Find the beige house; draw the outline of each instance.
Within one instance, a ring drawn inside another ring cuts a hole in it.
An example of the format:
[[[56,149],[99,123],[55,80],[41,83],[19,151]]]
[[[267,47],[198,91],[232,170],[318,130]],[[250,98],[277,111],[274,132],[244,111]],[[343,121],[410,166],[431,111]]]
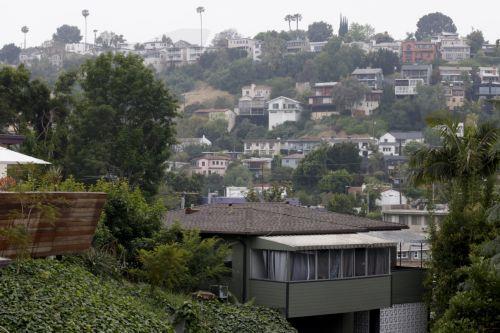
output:
[[[222,119],[226,121],[228,125],[227,129],[229,133],[233,128],[235,124],[235,121],[236,115],[233,110],[227,109],[199,109],[194,112],[195,115],[199,116],[206,117],[211,121],[217,120],[218,119]]]
[[[443,87],[445,99],[446,99],[446,104],[449,110],[452,111],[463,106],[465,101],[465,90],[463,86],[451,85]]]
[[[191,169],[193,173],[201,174],[204,175],[217,174],[223,177],[225,173],[230,162],[230,158],[226,156],[216,155],[203,155],[203,156],[196,158],[192,161],[192,165]]]
[[[428,233],[430,224],[432,220],[439,226],[440,222],[450,213],[446,207],[432,211],[432,212],[426,209],[419,209],[411,207],[408,205],[392,205],[388,207],[383,207],[382,214],[383,221],[403,224],[408,226],[410,231]]]

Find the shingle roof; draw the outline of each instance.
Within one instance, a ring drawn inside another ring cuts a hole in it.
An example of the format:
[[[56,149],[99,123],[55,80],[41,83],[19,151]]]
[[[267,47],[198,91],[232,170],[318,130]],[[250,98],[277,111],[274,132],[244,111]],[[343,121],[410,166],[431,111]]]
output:
[[[407,229],[405,225],[368,219],[356,216],[340,214],[303,207],[290,205],[285,203],[244,203],[242,204],[215,204],[196,207],[194,212],[189,214],[182,210],[168,212],[165,218],[165,225],[170,227],[176,220],[184,227],[190,229],[198,229],[201,233],[208,234],[253,235],[257,236],[284,235],[327,234],[350,233],[370,231],[393,230]]]
[[[389,133],[397,139],[422,139],[423,137],[423,133],[419,131],[400,132],[396,131],[390,131]]]

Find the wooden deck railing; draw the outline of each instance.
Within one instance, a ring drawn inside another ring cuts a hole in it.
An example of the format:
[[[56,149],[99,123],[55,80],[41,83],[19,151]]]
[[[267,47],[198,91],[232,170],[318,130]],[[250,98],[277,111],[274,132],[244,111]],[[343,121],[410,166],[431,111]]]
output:
[[[106,193],[88,192],[0,192],[0,257],[6,257],[13,258],[20,255],[21,251],[32,257],[44,257],[48,256],[82,252],[90,248],[99,218],[106,199]],[[21,244],[23,240],[11,235],[6,237],[6,230],[17,230],[28,235],[24,240],[24,244]]]

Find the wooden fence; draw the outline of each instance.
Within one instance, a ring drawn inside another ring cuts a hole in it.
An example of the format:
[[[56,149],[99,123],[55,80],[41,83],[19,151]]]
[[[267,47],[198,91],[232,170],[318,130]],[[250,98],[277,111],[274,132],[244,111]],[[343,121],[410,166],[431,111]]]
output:
[[[25,193],[9,192],[0,192],[0,256],[13,258],[23,253],[35,257],[41,257],[82,252],[90,248],[99,218],[106,199],[106,193],[88,192],[29,192]],[[18,237],[23,234],[28,237]]]

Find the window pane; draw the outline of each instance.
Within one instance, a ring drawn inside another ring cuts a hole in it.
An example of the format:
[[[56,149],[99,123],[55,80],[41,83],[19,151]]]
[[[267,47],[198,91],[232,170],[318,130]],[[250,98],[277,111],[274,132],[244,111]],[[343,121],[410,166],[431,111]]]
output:
[[[366,256],[365,258],[366,249],[355,249],[355,275],[358,276],[365,276],[366,274]]]
[[[252,251],[251,266],[252,268],[251,277],[255,279],[268,279],[267,250],[254,250]]]
[[[368,250],[368,275],[375,275],[388,274],[389,262],[389,248],[376,248]],[[404,259],[404,253],[402,257]]]
[[[310,280],[315,279],[315,252],[309,251],[305,251],[303,252],[298,252],[292,253],[292,275],[291,279],[294,281],[306,280]]]
[[[269,258],[268,275],[270,280],[279,281],[286,281],[287,277],[287,273],[286,264],[287,253],[283,251],[269,251]]]
[[[341,277],[340,275],[341,261],[341,250],[331,250],[330,253],[330,279],[337,279]]]
[[[317,252],[317,266],[318,264],[317,273],[317,279],[328,279],[329,277],[329,251],[327,250],[322,250]]]
[[[343,250],[342,257],[343,255],[342,270],[343,274],[342,272],[343,277],[350,277],[354,276],[354,250],[352,249],[345,249],[347,250]]]

